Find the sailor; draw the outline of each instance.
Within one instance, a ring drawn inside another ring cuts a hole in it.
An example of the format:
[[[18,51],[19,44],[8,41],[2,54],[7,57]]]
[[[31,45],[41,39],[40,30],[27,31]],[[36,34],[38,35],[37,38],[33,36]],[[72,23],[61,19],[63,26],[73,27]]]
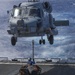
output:
[[[29,58],[28,63],[28,65],[32,65],[32,60],[33,59]]]
[[[33,59],[32,61],[31,57],[28,61],[28,65],[32,66],[33,65],[35,64],[35,60]]]
[[[30,73],[28,69],[28,65],[24,65],[26,66],[22,66],[19,72],[20,74],[21,75],[30,75]]]
[[[34,64],[33,71],[32,69],[31,75],[40,75],[41,73],[41,68],[39,66],[35,65]]]
[[[33,71],[33,68],[35,64],[34,58],[32,61],[31,57],[28,61],[27,65],[29,66],[27,67],[30,73]]]
[[[35,60],[33,58],[32,65],[35,65]]]

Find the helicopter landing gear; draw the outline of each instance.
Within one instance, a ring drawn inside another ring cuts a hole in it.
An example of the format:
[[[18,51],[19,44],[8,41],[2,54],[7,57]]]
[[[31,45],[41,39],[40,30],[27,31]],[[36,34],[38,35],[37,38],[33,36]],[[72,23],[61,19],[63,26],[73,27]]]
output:
[[[13,36],[12,38],[11,36],[11,43],[14,47],[16,45],[17,39],[17,38]]]
[[[39,44],[41,45],[42,43],[45,44],[45,40],[39,40]]]
[[[54,43],[54,39],[53,35],[50,35],[48,38],[50,44],[52,45]]]
[[[45,44],[45,38],[44,40],[42,36],[40,41],[39,39],[39,44],[42,45],[40,44]]]

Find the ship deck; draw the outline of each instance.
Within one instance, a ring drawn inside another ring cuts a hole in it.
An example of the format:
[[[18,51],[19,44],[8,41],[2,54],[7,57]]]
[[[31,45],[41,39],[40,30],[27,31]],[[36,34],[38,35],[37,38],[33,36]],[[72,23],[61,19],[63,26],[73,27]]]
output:
[[[75,75],[75,64],[56,64],[52,63],[54,64],[50,63],[52,64],[43,63],[39,63],[36,65],[39,65],[42,69],[42,74],[40,75]],[[22,65],[25,65],[25,63],[0,63],[0,75],[20,75],[18,74],[20,69]]]

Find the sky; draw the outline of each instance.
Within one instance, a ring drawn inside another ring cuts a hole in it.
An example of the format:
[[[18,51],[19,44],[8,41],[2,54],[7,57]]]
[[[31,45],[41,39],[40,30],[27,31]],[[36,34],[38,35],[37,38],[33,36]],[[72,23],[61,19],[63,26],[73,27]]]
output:
[[[48,58],[59,57],[64,58],[75,57],[75,52],[74,54],[75,50],[75,4],[74,6],[75,1],[73,0],[57,0],[59,1],[55,0],[49,0],[53,8],[53,12],[52,13],[53,17],[57,20],[58,19],[68,19],[70,21],[70,25],[67,27],[57,27],[59,34],[53,38],[55,39],[53,46],[52,44],[51,46],[47,40],[46,36],[44,36],[45,41],[46,39],[46,44],[44,45],[39,45],[39,41],[40,37],[22,38],[18,38],[18,41],[15,47],[12,46],[10,42],[11,37],[12,36],[8,34],[7,31],[9,25],[8,21],[9,17],[9,15],[7,15],[7,10],[11,10],[13,6],[14,5],[18,5],[20,3],[26,1],[24,0],[0,0],[0,57],[16,58],[21,57],[25,58],[27,57],[31,57],[32,55],[32,40],[36,41],[35,42],[35,57]]]

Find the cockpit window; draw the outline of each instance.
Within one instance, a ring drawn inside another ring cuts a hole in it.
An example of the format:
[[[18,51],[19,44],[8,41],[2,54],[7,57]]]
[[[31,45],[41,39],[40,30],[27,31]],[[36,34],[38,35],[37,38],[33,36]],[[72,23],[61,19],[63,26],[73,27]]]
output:
[[[29,13],[29,9],[28,8],[24,8],[23,10],[22,8],[22,16],[24,17],[28,15]]]
[[[32,16],[39,16],[40,18],[40,9],[30,9],[30,11],[29,15]]]
[[[16,8],[12,10],[11,16],[14,17],[22,17],[23,18],[27,16],[36,16],[41,17],[40,10],[41,9],[35,8],[26,7],[24,8]]]
[[[14,8],[13,17],[17,17],[21,15],[21,10],[17,8],[15,10]]]

